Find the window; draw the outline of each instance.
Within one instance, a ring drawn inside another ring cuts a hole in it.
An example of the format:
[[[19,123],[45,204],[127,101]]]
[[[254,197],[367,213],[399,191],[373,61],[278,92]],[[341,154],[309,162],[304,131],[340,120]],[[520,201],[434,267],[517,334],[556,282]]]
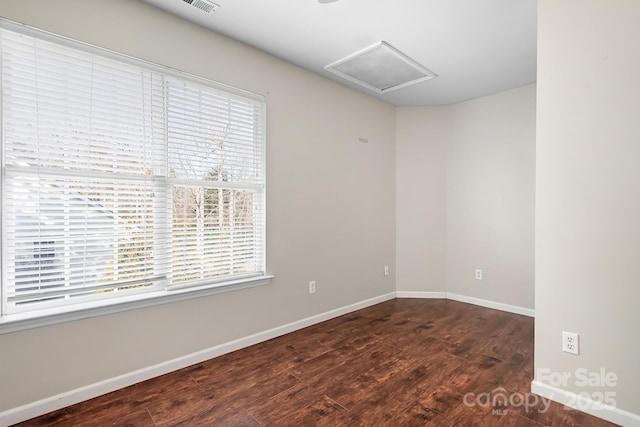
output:
[[[196,290],[264,283],[265,277],[265,103],[262,97],[117,54],[22,27],[3,21],[0,27],[2,87],[2,261],[2,317],[25,312],[38,316],[53,308],[63,313],[74,308],[152,298]]]

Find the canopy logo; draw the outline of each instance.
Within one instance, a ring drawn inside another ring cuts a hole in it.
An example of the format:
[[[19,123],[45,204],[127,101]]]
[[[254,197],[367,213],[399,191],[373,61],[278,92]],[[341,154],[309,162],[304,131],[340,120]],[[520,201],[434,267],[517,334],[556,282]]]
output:
[[[471,407],[478,406],[484,408],[492,408],[492,414],[497,415],[506,415],[508,412],[508,408],[517,408],[524,407],[525,411],[528,412],[535,409],[538,413],[545,413],[549,408],[551,401],[533,393],[522,393],[516,392],[508,393],[503,387],[498,387],[489,392],[476,393],[470,392],[465,394],[463,400],[465,406]]]

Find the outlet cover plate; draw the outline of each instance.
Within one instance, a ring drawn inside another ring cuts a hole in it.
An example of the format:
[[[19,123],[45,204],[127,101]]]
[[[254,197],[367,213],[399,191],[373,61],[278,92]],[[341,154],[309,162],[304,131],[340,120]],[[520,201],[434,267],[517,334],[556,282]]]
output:
[[[562,333],[562,351],[573,354],[579,354],[579,338],[578,334],[564,331]]]

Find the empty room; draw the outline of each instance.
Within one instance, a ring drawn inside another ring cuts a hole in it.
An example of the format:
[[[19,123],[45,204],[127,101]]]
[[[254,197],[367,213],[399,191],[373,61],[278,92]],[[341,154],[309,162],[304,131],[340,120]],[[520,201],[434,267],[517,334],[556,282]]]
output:
[[[633,0],[403,0],[387,3],[356,0],[1,0],[0,5],[1,244],[0,331],[0,426],[640,426],[640,347],[635,332],[640,326],[640,81],[640,2]]]

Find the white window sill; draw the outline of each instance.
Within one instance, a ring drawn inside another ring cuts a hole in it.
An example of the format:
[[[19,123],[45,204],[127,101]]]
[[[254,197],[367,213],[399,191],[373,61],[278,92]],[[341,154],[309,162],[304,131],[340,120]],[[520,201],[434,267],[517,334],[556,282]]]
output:
[[[121,298],[55,308],[40,310],[36,312],[13,314],[0,317],[0,335],[40,327],[73,321],[131,310],[159,305],[243,289],[255,287],[269,284],[273,276],[264,276],[247,278],[205,286],[167,291],[162,291],[133,295]]]

